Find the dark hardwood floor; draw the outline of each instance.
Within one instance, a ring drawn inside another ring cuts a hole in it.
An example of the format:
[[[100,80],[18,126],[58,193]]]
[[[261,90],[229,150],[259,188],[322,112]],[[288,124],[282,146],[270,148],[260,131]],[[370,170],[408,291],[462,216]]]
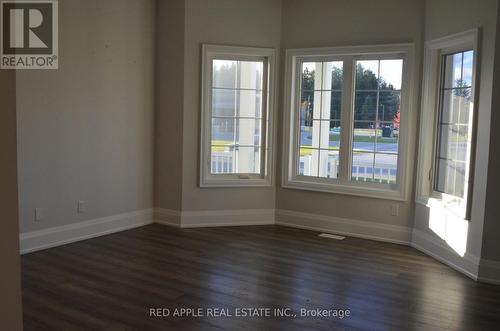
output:
[[[500,330],[500,286],[479,284],[409,247],[353,238],[341,241],[319,238],[315,232],[277,226],[267,226],[185,229],[177,229],[159,225],[151,225],[29,254],[22,256],[24,330],[345,330]],[[222,308],[234,315],[238,308],[262,308],[291,308],[296,317],[172,317],[173,313],[183,308],[201,308],[205,315],[208,308]],[[350,310],[350,317],[300,317],[301,309]],[[169,308],[171,315],[167,317],[150,317],[150,308]]]

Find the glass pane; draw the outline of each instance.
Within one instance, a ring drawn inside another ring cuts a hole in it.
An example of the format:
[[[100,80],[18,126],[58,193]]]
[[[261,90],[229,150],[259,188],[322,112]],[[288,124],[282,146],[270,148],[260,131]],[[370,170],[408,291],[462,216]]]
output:
[[[256,174],[260,173],[260,148],[256,147],[237,147],[235,153],[235,167],[236,173],[243,173]]]
[[[256,119],[243,119],[239,118],[235,120],[236,126],[236,142],[238,145],[253,146],[260,146],[261,130],[261,121]]]
[[[263,62],[247,61],[239,61],[239,70],[238,74],[239,82],[239,88],[248,89],[255,89],[262,90],[263,72]]]
[[[377,92],[355,92],[355,101],[354,120],[365,120],[372,121],[376,120],[377,95]]]
[[[319,120],[313,120],[310,126],[305,125],[300,127],[300,143],[301,147],[308,147],[319,148],[320,136],[320,128],[321,124]]]
[[[471,96],[471,88],[458,88],[460,89],[447,90],[443,90],[443,101],[441,117],[441,123],[469,123],[469,112],[471,108],[472,103]]]
[[[237,116],[246,117],[261,117],[262,107],[262,92],[251,90],[235,90],[214,88],[212,95],[212,117],[233,117]]]
[[[441,192],[459,197],[464,197],[465,175],[465,163],[461,162],[457,162],[450,160],[438,159],[438,166],[437,190]]]
[[[212,86],[214,87],[235,88],[237,85],[237,74],[236,76],[237,68],[237,61],[223,60],[213,60],[213,77]]]
[[[472,86],[473,66],[474,62],[473,55],[474,52],[472,50],[463,53],[463,70],[462,77],[463,85],[466,86]]]
[[[470,144],[468,141],[468,127],[464,125],[440,125],[440,142],[438,154],[439,158],[455,160],[455,161],[466,162]]]
[[[457,133],[455,145],[456,152],[456,156],[455,159],[463,162],[467,161],[467,157],[469,152],[470,146],[469,138],[468,133],[469,127],[465,125],[458,125],[456,129]]]
[[[379,103],[378,120],[383,121],[393,121],[397,117],[400,110],[400,91],[380,91],[379,94]]]
[[[212,145],[225,145],[234,144],[235,140],[235,119],[219,118],[212,118]]]
[[[379,86],[380,90],[401,90],[402,77],[403,61],[402,59],[395,59],[391,60],[380,60],[380,69]]]
[[[303,63],[302,64],[302,75],[301,90],[304,91],[311,91],[315,90],[315,81],[316,72],[320,71],[322,67],[322,63],[310,62],[305,62]],[[317,82],[316,84],[321,84],[321,82]],[[318,90],[321,88],[316,88]]]
[[[245,89],[262,89],[263,73],[263,62],[255,61],[239,61],[217,60],[213,60],[213,81],[212,86],[222,88]]]
[[[390,122],[386,122],[382,123],[379,123],[379,128],[377,131],[376,152],[394,153],[398,153],[398,148],[399,128],[397,129],[394,128],[394,124]]]
[[[339,152],[330,150],[331,151],[325,150],[321,150],[320,153],[319,176],[319,177],[330,178],[338,178],[339,174]]]
[[[321,121],[321,131],[320,144],[320,148],[327,149],[338,149],[340,144],[340,121]]]
[[[234,171],[233,163],[234,155],[234,148],[229,146],[211,146],[211,174],[218,174],[233,173]]]
[[[444,88],[452,88],[459,87],[463,86],[462,77],[462,53],[457,53],[455,54],[447,55],[445,59]]]
[[[343,61],[334,61],[332,62],[324,62],[323,65],[324,73],[322,85],[322,90],[336,90],[340,91],[342,89],[343,77]]]
[[[312,147],[313,131],[312,123],[309,124],[311,125],[301,125],[300,128],[300,146],[303,147]]]
[[[369,60],[367,61],[356,61],[356,90],[377,90],[378,84],[378,72],[379,60]]]
[[[449,124],[454,122],[453,115],[453,110],[458,108],[458,103],[454,93],[453,94],[453,90],[443,90],[443,97],[441,115],[441,123],[445,124]]]
[[[453,141],[456,134],[454,134],[453,125],[440,125],[440,135],[438,155],[440,158],[451,159],[456,155],[456,146],[452,146],[451,141]]]
[[[353,152],[353,161],[352,168],[351,179],[357,181],[373,181],[373,177],[374,173],[373,171],[374,159],[375,154],[371,153],[357,152]]]
[[[398,155],[393,154],[379,154],[381,153],[375,155],[375,161],[374,178],[376,182],[387,184],[395,184],[397,180]]]
[[[467,124],[471,123],[472,119],[470,116],[471,114],[470,112],[472,108],[472,92],[471,88],[467,88],[469,89],[458,90],[458,91],[462,91],[464,94],[458,98],[460,98],[460,111],[458,117],[458,121],[463,124]]]
[[[301,147],[300,149],[299,166],[299,175],[308,176],[313,176],[318,177],[318,168],[319,150]]]
[[[321,91],[322,98],[321,105],[322,103],[321,119],[328,120],[341,120],[341,104],[342,92]]]
[[[454,101],[453,105],[454,109],[453,120],[456,123],[460,122],[463,123],[468,123],[469,118],[469,112],[472,101],[471,93],[472,93],[471,88],[462,88],[453,90],[453,97]]]
[[[441,125],[440,139],[440,143],[438,155],[441,158],[453,159],[454,160],[464,162],[466,161],[469,149],[468,134],[468,127],[461,125]]]
[[[463,197],[465,192],[464,190],[466,181],[465,174],[466,170],[465,167],[466,163],[464,162],[456,162],[455,165],[455,181],[454,192],[452,193],[454,196]]]
[[[237,112],[237,116],[242,117],[251,117],[260,118],[262,113],[262,92],[258,91],[248,90],[241,90],[236,92],[238,97]]]
[[[355,121],[354,125],[354,129],[353,136],[354,136],[353,143],[353,151],[369,151],[373,152],[375,147],[375,138],[377,130],[375,128],[375,122],[359,122]]]
[[[320,117],[321,95],[321,92],[317,91],[302,91],[301,96],[300,109],[301,123],[310,124],[313,118],[318,120]]]

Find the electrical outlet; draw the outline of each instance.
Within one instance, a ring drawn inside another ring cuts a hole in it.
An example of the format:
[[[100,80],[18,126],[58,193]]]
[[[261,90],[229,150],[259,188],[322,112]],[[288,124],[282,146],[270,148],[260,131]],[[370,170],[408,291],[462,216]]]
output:
[[[35,219],[34,217],[35,222],[37,222],[42,221],[44,217],[43,213],[43,209],[41,208],[35,208]]]
[[[391,216],[399,216],[399,205],[395,204],[392,204],[391,207]]]
[[[85,213],[86,209],[86,205],[85,201],[79,200],[81,201],[78,201],[77,207],[77,211],[79,214],[84,213]]]

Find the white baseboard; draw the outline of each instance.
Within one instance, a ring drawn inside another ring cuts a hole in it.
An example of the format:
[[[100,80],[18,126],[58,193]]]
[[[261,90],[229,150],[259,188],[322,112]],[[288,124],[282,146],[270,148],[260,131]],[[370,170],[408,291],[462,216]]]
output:
[[[411,246],[441,262],[476,281],[478,280],[479,258],[471,254],[467,253],[462,257],[452,249],[442,240],[440,238],[434,237],[418,229],[414,229],[413,232]]]
[[[406,227],[359,220],[348,219],[336,217],[278,209],[276,212],[276,224],[293,227],[348,236],[387,242],[401,244],[410,244],[411,236],[411,229]]]
[[[184,228],[207,227],[232,226],[265,225],[269,225],[274,224],[274,209],[255,209],[233,210],[214,210],[192,211],[178,211],[167,209],[157,208],[155,211],[155,222],[157,223]]]
[[[79,241],[154,223],[183,228],[260,225],[270,225],[274,224],[373,240],[409,245],[436,259],[475,280],[496,284],[500,284],[500,262],[484,259],[480,260],[476,257],[466,253],[464,257],[460,256],[440,240],[418,230],[412,230],[407,227],[307,213],[285,210],[262,209],[225,210],[181,211],[159,208],[155,208],[105,217],[97,219],[20,234],[20,249],[22,254]]]
[[[180,227],[181,221],[181,212],[176,210],[161,208],[155,208],[154,211],[154,222],[160,224],[176,227]]]
[[[20,248],[21,254],[32,252],[61,245],[104,235],[129,229],[153,223],[153,209],[149,209],[121,214],[60,226],[20,234]]]
[[[485,259],[481,259],[480,262],[479,275],[478,280],[482,282],[493,284],[500,285],[500,262],[492,260]]]

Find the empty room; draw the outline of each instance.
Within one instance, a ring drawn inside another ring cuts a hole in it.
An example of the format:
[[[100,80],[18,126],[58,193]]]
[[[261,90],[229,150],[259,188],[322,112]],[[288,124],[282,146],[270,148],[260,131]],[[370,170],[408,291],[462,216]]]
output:
[[[500,173],[500,111],[500,7],[496,0],[0,0],[1,217],[0,222],[0,330],[500,330]]]

